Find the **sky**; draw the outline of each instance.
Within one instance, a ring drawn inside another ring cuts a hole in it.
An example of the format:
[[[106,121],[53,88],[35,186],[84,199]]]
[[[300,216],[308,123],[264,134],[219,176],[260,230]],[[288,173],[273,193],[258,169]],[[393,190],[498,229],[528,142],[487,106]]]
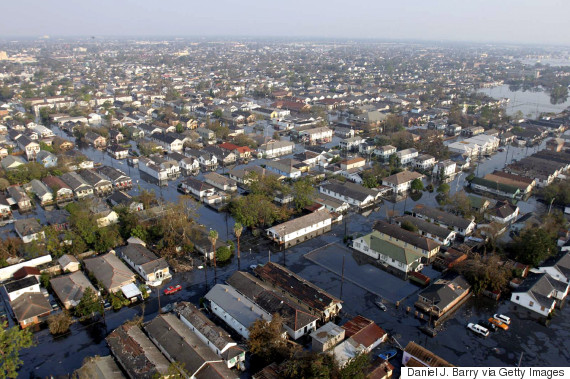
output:
[[[363,39],[492,42],[570,46],[570,0],[368,0],[284,0],[218,0],[212,1],[180,0],[4,0],[0,17],[0,37],[71,36],[168,36],[191,37],[201,36],[256,37],[305,37]]]

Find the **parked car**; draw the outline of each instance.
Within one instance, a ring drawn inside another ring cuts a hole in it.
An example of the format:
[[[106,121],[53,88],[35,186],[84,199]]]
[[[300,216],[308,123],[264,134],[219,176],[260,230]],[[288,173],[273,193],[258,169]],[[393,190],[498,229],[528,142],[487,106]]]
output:
[[[488,319],[489,322],[504,330],[508,330],[508,325],[496,318],[492,317]]]
[[[478,324],[486,328],[490,331],[493,332],[498,330],[498,327],[494,324],[486,320],[481,320]]]
[[[482,326],[478,324],[473,323],[469,323],[467,326],[467,328],[478,334],[482,335],[482,336],[486,337],[490,334],[489,330]]]
[[[494,318],[508,325],[510,325],[511,321],[510,317],[506,316],[507,315],[498,314],[494,314],[493,317]]]
[[[175,286],[170,286],[165,289],[164,292],[165,295],[170,295],[175,293],[181,290],[182,288],[182,286],[180,284]]]

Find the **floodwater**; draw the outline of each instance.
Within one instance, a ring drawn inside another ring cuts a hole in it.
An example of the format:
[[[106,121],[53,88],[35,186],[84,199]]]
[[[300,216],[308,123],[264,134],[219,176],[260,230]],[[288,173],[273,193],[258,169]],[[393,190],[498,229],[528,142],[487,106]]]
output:
[[[550,97],[549,93],[542,90],[534,92],[535,91],[524,91],[521,89],[517,91],[511,91],[508,84],[494,87],[478,89],[478,92],[483,93],[496,99],[506,98],[510,99],[509,103],[506,106],[506,111],[507,115],[512,115],[520,110],[525,117],[530,114],[532,119],[538,117],[540,113],[556,112],[560,112],[567,108],[570,104],[568,98],[564,103],[553,105],[550,101]]]
[[[456,365],[467,366],[512,366],[517,364],[522,352],[522,366],[564,366],[570,362],[570,315],[568,309],[558,311],[549,328],[517,314],[507,300],[501,300],[498,306],[499,313],[507,313],[513,320],[511,330],[497,332],[485,339],[477,337],[466,329],[466,323],[489,317],[497,311],[497,305],[485,299],[470,300],[447,322],[436,338],[430,340],[417,329],[421,322],[405,311],[406,306],[412,306],[417,297],[414,288],[407,288],[406,292],[411,294],[397,310],[393,304],[388,304],[388,312],[381,312],[374,303],[385,286],[381,285],[372,293],[348,280],[341,282],[341,277],[324,266],[318,265],[307,259],[303,255],[328,244],[342,244],[344,225],[334,225],[331,232],[281,252],[272,252],[271,260],[278,262],[343,300],[342,322],[359,314],[372,319],[405,346],[410,340],[419,343]],[[94,355],[106,355],[110,353],[104,339],[106,335],[124,322],[138,315],[144,315],[144,320],[150,320],[157,315],[159,307],[175,301],[190,301],[197,304],[207,291],[203,270],[196,270],[186,273],[176,273],[169,285],[182,284],[183,290],[173,295],[157,297],[157,291],[144,304],[106,313],[105,324],[90,325],[74,324],[67,336],[54,338],[45,329],[34,334],[37,346],[22,351],[21,357],[24,363],[19,376],[32,378],[67,374],[80,367],[85,358]],[[348,216],[347,227],[349,234],[368,233],[377,219],[387,219],[387,211],[394,209],[401,214],[406,210],[411,210],[416,202],[436,206],[435,193],[424,192],[421,199],[417,201],[407,198],[396,203],[384,202],[367,216],[353,213]],[[115,160],[106,154],[91,148],[86,148],[82,151],[96,162],[119,168],[127,173],[141,188],[154,190],[158,195],[168,201],[176,201],[180,195],[175,189],[181,178],[165,187],[159,187],[141,180],[137,169]],[[233,239],[233,218],[200,205],[197,211],[200,223],[217,230],[221,236]],[[510,147],[508,151],[501,152],[481,162],[478,175],[483,175],[501,167],[513,159],[519,159],[535,151],[531,149]],[[252,251],[243,250],[241,262],[242,270],[253,264],[265,263],[269,258],[267,248],[253,247]],[[217,269],[217,283],[222,282],[237,269],[237,259],[233,257],[231,263]],[[532,199],[518,204],[522,213],[544,206]],[[465,173],[450,183],[452,193],[465,184]],[[208,268],[208,286],[213,286],[215,276],[213,268]],[[376,279],[381,281],[393,279],[379,274]],[[136,195],[139,190],[136,184],[130,194]],[[249,232],[244,232],[242,240],[251,237]],[[357,263],[350,262],[350,267],[357,270]],[[389,346],[382,344],[379,349],[385,350]]]

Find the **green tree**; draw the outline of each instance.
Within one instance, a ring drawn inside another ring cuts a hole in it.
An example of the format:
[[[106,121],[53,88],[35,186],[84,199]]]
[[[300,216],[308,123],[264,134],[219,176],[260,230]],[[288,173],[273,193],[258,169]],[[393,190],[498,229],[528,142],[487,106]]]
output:
[[[88,318],[92,317],[97,313],[102,313],[103,309],[99,298],[96,292],[92,288],[88,287],[85,290],[81,299],[79,303],[75,308],[75,316],[83,318]]]
[[[48,326],[51,334],[56,335],[66,333],[69,329],[72,320],[68,313],[64,311],[59,313],[50,315],[48,319]]]
[[[293,190],[294,204],[297,211],[299,211],[305,207],[313,203],[314,197],[316,192],[310,180],[306,178],[296,181],[293,185]]]
[[[401,225],[401,228],[409,231],[416,232],[418,231],[418,229],[412,222],[405,220],[407,221],[403,221]]]
[[[32,332],[28,329],[21,329],[17,326],[9,328],[7,323],[5,320],[0,326],[0,377],[15,378],[18,376],[17,369],[24,363],[20,358],[20,351],[25,348],[28,348],[34,345]]]
[[[332,354],[320,354],[316,352],[301,352],[296,355],[282,364],[282,370],[281,375],[285,378],[289,379],[304,378],[324,379],[335,378],[338,370],[337,364]]]
[[[237,249],[238,263],[239,265],[240,253],[240,238],[242,234],[243,230],[243,227],[241,223],[237,222],[234,225],[234,233],[236,237],[237,241]]]
[[[528,265],[537,266],[544,260],[555,253],[557,249],[555,237],[542,228],[530,228],[521,232],[520,236],[516,237],[512,246],[512,250],[517,260]]]
[[[231,249],[227,246],[220,246],[216,251],[216,261],[219,262],[224,262],[230,259],[232,254],[232,253]]]
[[[450,188],[449,184],[445,183],[443,183],[437,188],[437,192],[442,194],[446,194],[449,193],[450,189]]]
[[[219,119],[220,118],[223,116],[223,112],[222,109],[216,109],[215,111],[214,109],[213,116]]]
[[[256,320],[248,329],[249,333],[247,344],[249,351],[265,364],[276,362],[280,362],[291,357],[295,351],[287,342],[287,339],[282,336],[282,326],[283,320],[280,315],[274,314],[271,321],[267,321],[261,318]]]
[[[340,379],[365,379],[367,371],[370,366],[370,359],[368,354],[364,353],[360,353],[354,357],[349,360],[346,364],[340,371]]]
[[[411,186],[412,191],[417,192],[421,191],[425,188],[424,187],[422,180],[418,178],[417,178],[412,181]]]

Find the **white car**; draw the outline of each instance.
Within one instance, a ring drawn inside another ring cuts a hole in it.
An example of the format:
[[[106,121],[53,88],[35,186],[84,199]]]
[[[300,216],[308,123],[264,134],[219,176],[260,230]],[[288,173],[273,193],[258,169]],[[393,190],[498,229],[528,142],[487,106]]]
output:
[[[509,325],[511,321],[510,317],[500,314],[494,314],[493,317],[494,318],[500,321],[501,321],[506,324]]]
[[[481,336],[487,337],[489,334],[489,330],[486,328],[478,324],[473,323],[469,323],[467,326],[467,328],[478,334],[483,335]]]

